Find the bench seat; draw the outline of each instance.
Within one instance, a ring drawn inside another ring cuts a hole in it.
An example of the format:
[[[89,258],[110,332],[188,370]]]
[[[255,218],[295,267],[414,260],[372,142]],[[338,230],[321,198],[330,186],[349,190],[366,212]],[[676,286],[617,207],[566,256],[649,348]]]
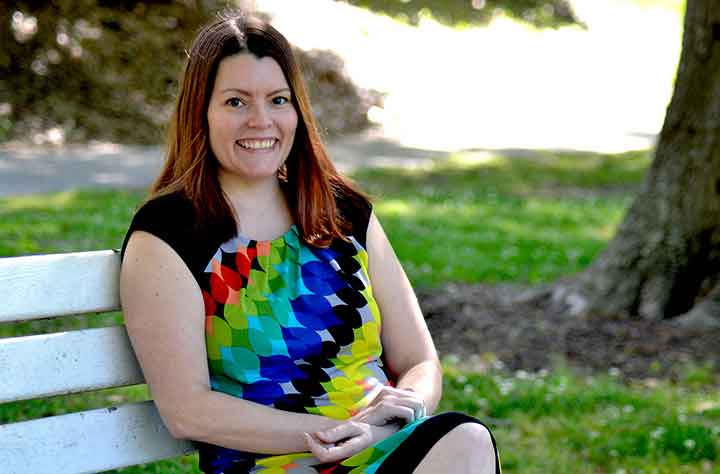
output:
[[[180,456],[196,450],[191,442],[171,438],[151,400],[0,425],[0,470],[7,474],[70,474],[93,473]],[[123,325],[0,339],[0,404],[145,383]],[[114,250],[7,258],[0,259],[0,323],[6,323],[119,310],[119,255]]]

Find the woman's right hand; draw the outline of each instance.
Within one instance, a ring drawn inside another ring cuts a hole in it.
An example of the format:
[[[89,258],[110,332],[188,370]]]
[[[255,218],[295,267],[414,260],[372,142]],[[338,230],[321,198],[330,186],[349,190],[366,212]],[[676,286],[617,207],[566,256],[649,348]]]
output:
[[[384,386],[376,395],[368,406],[353,416],[352,420],[359,421],[378,426],[399,422],[403,424],[408,424],[425,415],[425,408],[424,403],[420,395],[413,391],[400,389],[388,386]]]
[[[359,452],[392,435],[398,430],[398,426],[390,424],[382,426],[376,426],[368,423],[350,420],[331,429],[311,434],[305,433],[305,437],[308,448],[317,459],[323,463],[337,462],[346,459]]]

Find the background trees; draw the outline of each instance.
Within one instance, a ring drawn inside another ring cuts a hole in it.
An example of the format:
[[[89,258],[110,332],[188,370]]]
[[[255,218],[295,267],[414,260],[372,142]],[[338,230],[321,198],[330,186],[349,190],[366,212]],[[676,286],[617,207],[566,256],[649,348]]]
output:
[[[74,141],[101,139],[125,142],[156,143],[160,140],[159,127],[166,118],[176,84],[184,49],[196,28],[209,17],[208,9],[195,2],[164,0],[146,3],[138,1],[57,0],[52,2],[31,1],[3,2],[0,6],[0,43],[0,103],[6,104],[4,126],[0,125],[0,140],[11,136],[28,139],[30,134],[56,126],[70,134],[67,138]]]
[[[578,279],[569,285],[562,284],[555,289],[555,298],[566,302],[573,313],[610,317],[637,316],[654,321],[684,315],[683,323],[699,327],[720,327],[720,289],[718,285],[720,266],[720,4],[711,0],[688,0],[682,50],[674,92],[659,139],[652,164],[648,172],[642,189],[634,200],[616,234],[606,249]]]
[[[217,0],[164,0],[149,2],[134,0],[58,0],[51,2],[20,0],[0,3],[0,24],[9,26],[0,28],[0,131],[0,142],[11,138],[50,143],[62,137],[65,141],[80,142],[102,140],[125,143],[155,144],[162,141],[162,128],[170,113],[185,50],[198,27],[228,3]],[[382,99],[379,95],[358,88],[344,72],[342,60],[330,51],[300,52],[310,84],[310,91],[320,123],[331,133],[354,131],[368,126],[366,111]],[[411,20],[423,12],[429,12],[440,21],[452,24],[472,24],[485,22],[501,11],[541,26],[554,25],[575,21],[564,0],[488,0],[471,4],[467,1],[376,2],[360,0],[350,3]],[[237,0],[240,4],[253,2]]]

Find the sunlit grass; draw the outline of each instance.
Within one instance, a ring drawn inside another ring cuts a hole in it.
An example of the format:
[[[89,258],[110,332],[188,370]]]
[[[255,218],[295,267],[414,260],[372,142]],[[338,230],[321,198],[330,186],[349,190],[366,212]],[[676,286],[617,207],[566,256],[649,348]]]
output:
[[[376,210],[413,282],[421,286],[432,286],[449,280],[472,282],[498,282],[502,281],[541,282],[575,272],[585,267],[605,244],[628,202],[624,199],[615,199],[589,203],[565,202],[555,199],[528,200],[514,197],[490,195],[479,195],[465,201],[458,202],[425,200],[421,198],[412,198],[402,207],[406,212],[396,212],[401,207],[396,203],[378,203]]]
[[[126,191],[71,191],[59,193],[34,195],[0,199],[0,257],[7,256],[117,248],[121,245],[124,233],[137,206],[142,198],[141,193]]]
[[[643,381],[624,383],[616,376],[605,374],[582,376],[561,367],[549,372],[529,373],[521,371],[510,374],[501,370],[480,371],[460,370],[452,363],[447,363],[443,409],[462,410],[490,423],[501,448],[504,472],[569,474],[586,473],[716,473],[720,472],[720,411],[706,407],[717,406],[720,400],[716,387],[712,383],[690,386],[662,381],[656,382],[650,391]]]
[[[433,286],[447,281],[484,282],[544,282],[579,271],[587,265],[611,237],[649,163],[648,152],[634,152],[617,155],[535,152],[516,157],[484,152],[459,154],[427,168],[411,169],[370,169],[356,173],[356,179],[377,198],[375,208],[413,283],[420,286]]]
[[[374,169],[357,172],[355,178],[376,197],[375,207],[412,281],[419,286],[432,286],[448,281],[500,282],[504,281],[543,282],[578,271],[588,264],[610,238],[649,162],[647,152],[635,152],[618,155],[536,152],[519,156],[483,153],[459,154],[428,169]],[[118,248],[134,211],[143,198],[142,193],[126,191],[74,191],[54,194],[0,199],[0,256]]]
[[[150,399],[147,389],[145,385],[139,385],[130,387],[102,390],[73,395],[66,395],[34,400],[6,403],[0,407],[0,424],[57,415],[127,403],[144,401]]]

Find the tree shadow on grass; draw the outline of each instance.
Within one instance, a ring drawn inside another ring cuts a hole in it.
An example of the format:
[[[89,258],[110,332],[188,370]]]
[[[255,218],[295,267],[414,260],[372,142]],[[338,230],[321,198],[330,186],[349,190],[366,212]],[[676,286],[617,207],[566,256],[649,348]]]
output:
[[[500,193],[521,197],[541,196],[558,197],[571,197],[624,196],[635,191],[642,180],[651,158],[648,150],[639,150],[616,154],[608,154],[569,150],[543,150],[509,149],[493,150],[476,149],[453,153],[437,152],[434,157],[430,154],[423,155],[425,166],[405,166],[399,157],[395,167],[365,168],[359,170],[353,175],[373,193],[383,197],[406,195],[410,189],[424,195],[448,196],[469,193]],[[401,157],[404,153],[398,152],[396,156]]]
[[[443,160],[437,160],[424,167],[367,169],[357,171],[353,176],[377,198],[375,207],[413,283],[421,287],[433,287],[450,281],[495,283],[502,282],[535,283],[546,282],[582,270],[606,244],[613,233],[642,178],[649,161],[648,152],[631,152],[618,155],[605,155],[593,153],[507,150],[503,151],[476,151],[460,153]]]

